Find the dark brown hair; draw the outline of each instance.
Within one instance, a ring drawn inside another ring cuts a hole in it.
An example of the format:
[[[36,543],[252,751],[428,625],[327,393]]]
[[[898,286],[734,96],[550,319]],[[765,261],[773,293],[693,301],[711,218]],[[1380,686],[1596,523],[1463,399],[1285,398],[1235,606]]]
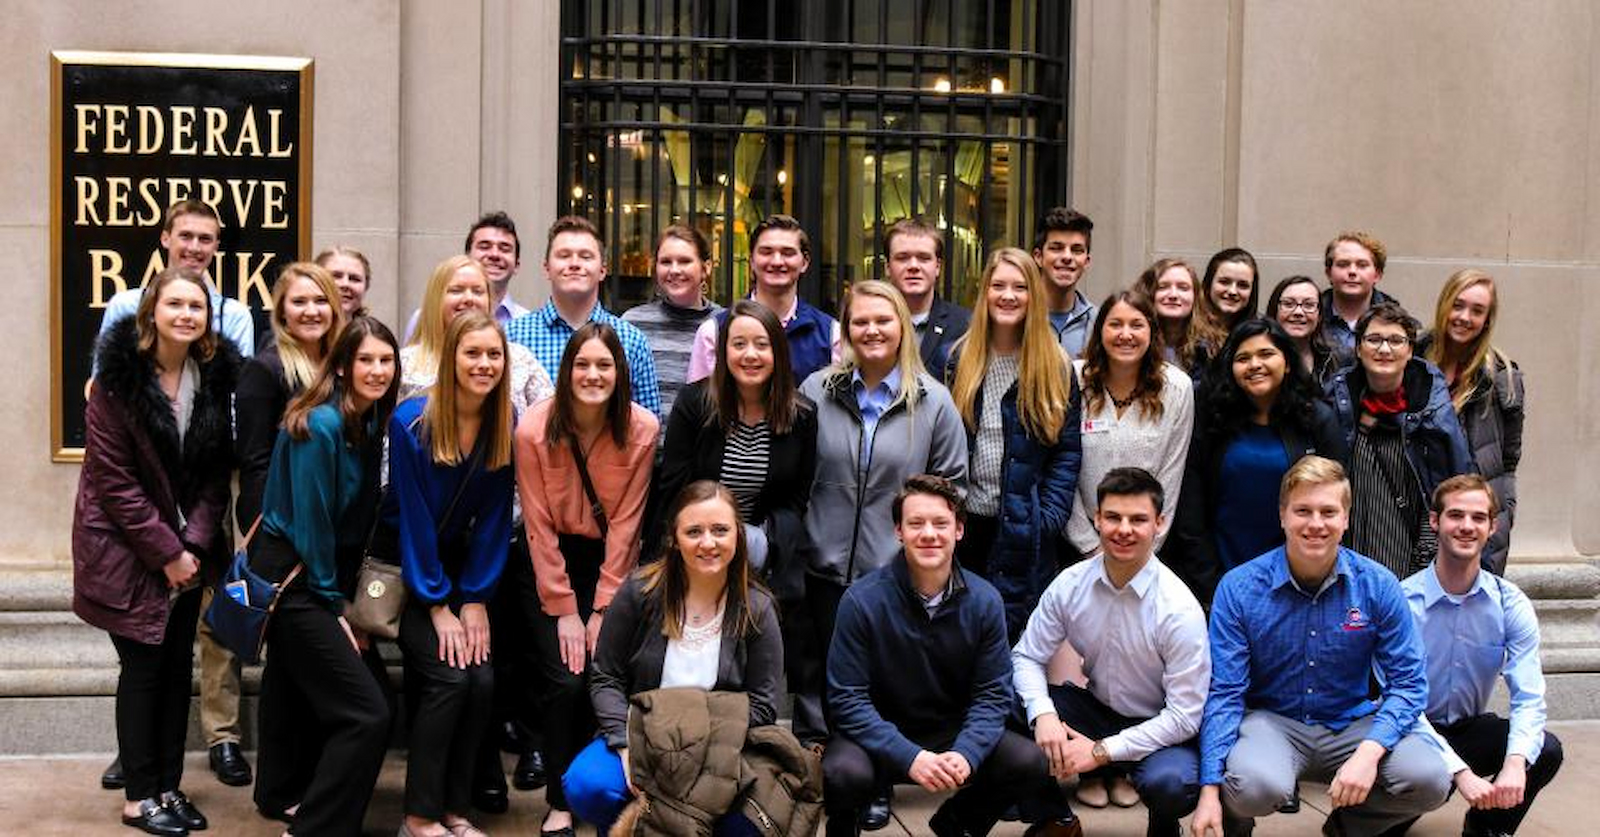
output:
[[[206,319],[202,333],[190,347],[189,354],[201,361],[209,361],[215,353],[218,339],[214,319],[219,313],[212,310],[210,291],[201,273],[188,268],[168,267],[157,275],[142,292],[136,311],[137,350],[146,355],[153,355],[158,341],[158,336],[154,321],[154,312],[163,290],[169,285],[178,281],[190,282],[199,288],[205,301]]]
[[[654,597],[659,604],[662,617],[661,633],[670,639],[681,639],[688,585],[687,560],[676,547],[677,519],[687,506],[714,499],[721,500],[733,513],[736,538],[735,554],[728,564],[725,606],[734,606],[736,611],[732,638],[737,639],[759,631],[759,625],[751,610],[751,588],[760,588],[760,582],[750,572],[744,527],[735,498],[725,486],[713,480],[699,480],[689,484],[673,499],[666,518],[668,522],[661,552],[663,558],[638,570],[642,590],[647,598]]]
[[[592,340],[599,340],[608,350],[613,358],[616,382],[607,410],[606,422],[617,448],[626,447],[631,422],[631,391],[628,362],[616,330],[604,322],[591,321],[578,328],[567,342],[555,384],[554,402],[548,418],[546,433],[547,442],[553,448],[565,440],[577,445],[577,430],[572,379],[576,357],[583,345]]]
[[[894,525],[897,527],[901,524],[904,502],[911,495],[928,495],[940,497],[948,504],[954,513],[958,524],[966,520],[966,512],[960,491],[954,482],[946,478],[928,474],[916,474],[907,478],[893,500],[891,512]]]
[[[356,409],[353,399],[353,387],[347,379],[351,374],[360,346],[368,336],[373,337],[389,345],[395,356],[395,365],[390,385],[383,397],[368,408],[373,417],[373,427],[381,435],[395,405],[402,373],[397,342],[393,334],[381,321],[369,316],[362,315],[354,318],[346,325],[332,351],[324,361],[317,379],[289,404],[284,413],[283,426],[293,439],[303,441],[309,437],[309,413],[324,403],[333,403],[340,412],[345,440],[352,445],[362,445],[367,439],[367,424],[361,420],[365,412]]]
[[[1101,304],[1084,349],[1081,388],[1087,414],[1100,411],[1106,397],[1105,381],[1109,374],[1109,358],[1102,342],[1103,328],[1111,310],[1118,303],[1126,304],[1146,318],[1151,334],[1149,346],[1140,363],[1138,379],[1134,392],[1146,420],[1153,422],[1160,418],[1164,410],[1162,396],[1166,382],[1163,366],[1161,330],[1151,297],[1136,289],[1124,289],[1108,296]]]
[[[544,258],[548,260],[554,239],[560,234],[568,232],[578,232],[587,234],[594,238],[603,261],[604,255],[604,242],[596,226],[585,217],[573,215],[566,215],[555,220],[549,228],[547,234],[547,243]],[[520,258],[520,242],[517,250]]]
[[[789,215],[780,213],[768,216],[755,226],[750,235],[749,244],[749,255],[753,256],[761,238],[765,233],[771,230],[783,230],[797,233],[798,242],[802,255],[809,260],[811,255],[811,245],[808,235],[798,220]]]
[[[798,409],[797,387],[794,381],[787,336],[776,316],[765,306],[752,300],[744,299],[735,302],[729,309],[718,330],[713,369],[705,393],[710,409],[707,421],[717,421],[724,432],[730,431],[738,421],[740,400],[738,385],[728,367],[727,354],[731,328],[735,319],[745,317],[754,319],[762,325],[771,345],[773,360],[773,370],[764,394],[767,421],[774,436],[787,434],[793,427]]]

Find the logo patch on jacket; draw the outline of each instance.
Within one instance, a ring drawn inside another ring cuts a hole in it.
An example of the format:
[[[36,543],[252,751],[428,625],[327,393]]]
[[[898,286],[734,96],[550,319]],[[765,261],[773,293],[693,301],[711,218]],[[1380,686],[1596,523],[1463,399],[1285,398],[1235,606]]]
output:
[[[1371,623],[1362,612],[1359,607],[1351,606],[1347,612],[1346,620],[1340,626],[1343,631],[1356,631],[1363,630],[1369,627]]]

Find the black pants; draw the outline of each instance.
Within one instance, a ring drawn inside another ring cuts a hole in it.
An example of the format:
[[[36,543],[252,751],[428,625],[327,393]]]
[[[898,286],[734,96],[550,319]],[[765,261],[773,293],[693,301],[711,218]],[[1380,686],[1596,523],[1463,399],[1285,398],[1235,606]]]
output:
[[[797,632],[796,644],[800,646],[798,659],[785,658],[790,681],[789,687],[794,696],[792,728],[796,738],[805,744],[827,742],[830,736],[825,704],[826,662],[840,602],[847,587],[809,574],[805,577],[805,615],[801,627],[810,629],[805,635]],[[786,641],[785,654],[791,651]]]
[[[547,801],[554,810],[569,810],[560,779],[578,754],[594,736],[596,725],[588,691],[587,663],[583,674],[573,674],[562,661],[557,628],[558,618],[544,613],[536,601],[533,606],[538,612],[533,635],[545,688],[543,719],[544,753],[549,780],[546,786]],[[600,540],[561,535],[560,544],[571,587],[577,597],[577,616],[586,623],[593,610],[593,598],[604,553],[604,544]]]
[[[268,650],[260,691],[260,745],[255,797],[258,807],[271,812],[299,803],[291,833],[303,837],[358,834],[384,757],[390,728],[390,709],[383,691],[363,657],[352,646],[334,612],[297,581],[283,592],[268,628]]]
[[[961,567],[989,580],[988,564],[999,529],[999,522],[997,518],[973,514],[969,514],[965,520],[963,536],[956,546],[956,558]]]
[[[952,819],[971,835],[985,835],[991,830],[1018,788],[1036,786],[1049,772],[1043,753],[1034,742],[1008,729],[989,756],[979,765],[975,765],[967,783],[941,806],[939,816]],[[855,834],[858,814],[885,785],[911,782],[905,770],[875,758],[855,742],[837,734],[828,743],[823,757],[824,803],[828,820],[827,835]]]
[[[486,731],[480,741],[475,769],[475,786],[504,788],[506,783],[500,758],[501,726],[515,723],[529,738],[542,739],[542,727],[536,712],[543,690],[543,680],[540,670],[538,649],[532,635],[540,613],[536,581],[533,574],[524,528],[518,526],[495,594],[488,605],[493,639],[491,660],[494,672],[494,701]],[[536,750],[540,742],[524,740],[525,750]]]
[[[162,643],[153,645],[110,634],[121,664],[116,693],[115,717],[119,749],[126,778],[125,793],[127,800],[141,800],[179,789],[182,775],[184,748],[190,704],[193,651],[201,594],[196,588],[184,593],[172,602]]]
[[[418,704],[411,729],[408,751],[404,807],[406,814],[437,821],[447,812],[464,815],[470,808],[471,779],[477,748],[485,730],[493,700],[494,676],[492,666],[487,662],[462,669],[452,667],[439,658],[439,640],[427,605],[410,599],[400,621],[399,643],[411,673],[419,680]],[[459,606],[450,608],[459,615]]]
[[[1510,727],[1509,720],[1493,714],[1483,714],[1449,725],[1435,725],[1436,729],[1475,774],[1492,778],[1503,766]],[[1559,738],[1547,730],[1539,758],[1526,768],[1526,783],[1523,802],[1515,808],[1483,810],[1469,809],[1464,818],[1463,833],[1469,835],[1496,833],[1514,834],[1527,814],[1536,796],[1557,774],[1565,757]],[[1413,819],[1385,833],[1392,835],[1404,834],[1417,819]]]

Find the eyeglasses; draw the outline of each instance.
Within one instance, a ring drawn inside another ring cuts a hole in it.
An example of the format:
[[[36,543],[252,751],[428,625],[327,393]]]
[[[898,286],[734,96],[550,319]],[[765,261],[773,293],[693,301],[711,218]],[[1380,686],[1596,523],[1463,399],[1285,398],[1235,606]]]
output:
[[[1370,334],[1363,337],[1363,342],[1369,349],[1376,350],[1386,345],[1393,351],[1398,351],[1411,343],[1411,339],[1404,334],[1387,335]]]
[[[1303,300],[1280,299],[1278,305],[1279,310],[1285,313],[1292,313],[1298,310],[1310,313],[1316,313],[1319,307],[1319,301],[1314,299]]]

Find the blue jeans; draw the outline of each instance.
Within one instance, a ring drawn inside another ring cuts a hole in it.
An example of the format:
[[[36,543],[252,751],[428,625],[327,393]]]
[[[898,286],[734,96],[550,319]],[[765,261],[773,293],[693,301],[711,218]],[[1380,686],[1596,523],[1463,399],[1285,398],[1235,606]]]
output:
[[[602,738],[595,738],[579,753],[561,780],[570,810],[579,818],[595,826],[600,835],[606,835],[621,811],[632,798],[618,753],[610,749]],[[731,812],[716,820],[713,830],[714,837],[759,837],[760,832],[742,814]]]

